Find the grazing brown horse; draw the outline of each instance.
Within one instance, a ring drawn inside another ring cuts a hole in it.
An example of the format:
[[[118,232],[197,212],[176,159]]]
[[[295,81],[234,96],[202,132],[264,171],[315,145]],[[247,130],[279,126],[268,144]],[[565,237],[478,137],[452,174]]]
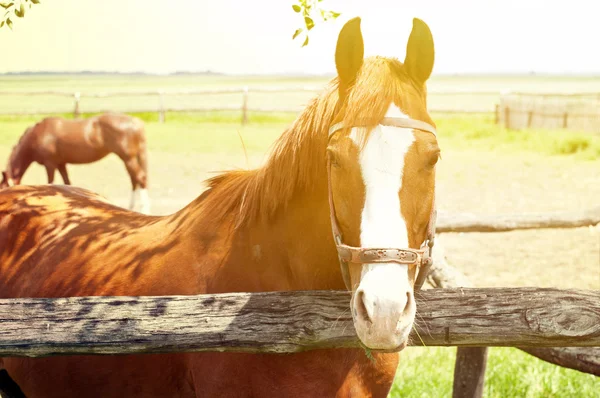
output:
[[[370,359],[363,349],[346,348],[309,351],[295,354],[193,353],[104,356],[72,356],[37,358],[3,358],[0,363],[29,397],[386,397],[392,385],[399,360],[398,352],[406,345],[416,312],[413,288],[416,265],[426,255],[421,243],[427,240],[434,199],[436,161],[440,152],[426,105],[425,83],[432,71],[434,56],[433,40],[427,24],[415,18],[404,64],[395,59],[378,57],[363,59],[363,43],[359,18],[349,21],[339,34],[335,57],[338,75],[318,98],[314,99],[278,141],[265,166],[257,170],[228,172],[209,180],[209,189],[180,211],[170,216],[152,217],[114,207],[87,190],[65,186],[18,186],[0,192],[0,298],[106,295],[190,295],[208,293],[338,289],[352,289],[350,308],[358,336],[364,344],[374,350]],[[372,251],[358,247],[397,248]]]
[[[109,113],[81,120],[70,120],[56,117],[46,118],[26,130],[12,151],[1,183],[0,189],[19,184],[25,172],[34,161],[46,167],[49,185],[53,183],[57,168],[66,186],[70,184],[66,165],[90,163],[101,159],[113,152],[124,162],[132,183],[132,192],[130,209],[134,208],[136,195],[141,197],[142,212],[148,214],[150,205],[147,190],[147,154],[144,124],[140,119],[126,115]]]

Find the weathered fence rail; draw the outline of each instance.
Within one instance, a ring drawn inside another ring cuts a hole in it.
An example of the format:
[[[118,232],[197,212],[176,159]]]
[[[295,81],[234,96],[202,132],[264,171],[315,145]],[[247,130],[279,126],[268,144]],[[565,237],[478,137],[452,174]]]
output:
[[[349,310],[350,293],[342,291],[305,291],[299,292],[245,293],[189,296],[133,297],[90,297],[47,299],[0,299],[0,356],[38,356],[76,354],[112,354],[205,351],[289,353],[322,348],[345,347],[360,347]],[[442,346],[506,346],[539,347],[550,346],[587,347],[600,346],[600,291],[529,288],[483,289],[434,289],[422,291],[417,298],[418,315],[411,345]]]
[[[542,213],[503,214],[499,215],[487,215],[467,213],[450,214],[442,213],[438,213],[437,224],[437,232],[498,232],[527,229],[558,228],[571,228],[595,225],[600,223],[600,206],[589,209],[577,211],[550,212]]]
[[[81,113],[95,113],[111,111],[104,106],[83,108],[82,103],[87,98],[145,97],[156,97],[156,107],[131,106],[118,110],[129,113],[158,113],[160,121],[164,122],[166,112],[199,112],[222,111],[240,111],[243,122],[248,120],[248,112],[254,112],[293,113],[301,111],[304,107],[282,107],[248,106],[250,93],[282,93],[305,92],[319,93],[323,87],[307,86],[281,87],[282,86],[246,87],[229,87],[213,89],[157,90],[120,91],[108,92],[95,92],[45,91],[0,91],[0,96],[46,96],[69,97],[73,98],[73,106],[69,109],[64,109],[61,113],[73,113],[74,118],[79,117]],[[221,94],[241,94],[240,103],[235,105],[207,106],[165,106],[165,99],[171,96],[216,95]],[[499,96],[500,92],[488,91],[442,90],[440,91],[431,91],[428,95],[433,96],[437,95],[442,96],[462,95],[481,96]],[[451,114],[489,114],[495,110],[487,109],[433,108],[431,112]],[[0,110],[0,115],[32,115],[57,114],[57,110],[29,109],[16,111]]]

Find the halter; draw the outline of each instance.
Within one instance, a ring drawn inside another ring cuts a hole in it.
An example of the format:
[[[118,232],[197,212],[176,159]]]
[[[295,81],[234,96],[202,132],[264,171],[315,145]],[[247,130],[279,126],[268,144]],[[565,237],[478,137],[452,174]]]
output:
[[[328,192],[332,230],[340,264],[342,276],[347,289],[351,290],[349,263],[361,264],[368,263],[397,263],[417,267],[418,271],[414,285],[414,291],[420,290],[425,281],[432,263],[432,251],[434,243],[436,215],[435,198],[431,209],[426,238],[419,249],[379,248],[368,248],[347,246],[343,243],[342,236],[336,217],[332,191],[331,174],[331,161],[328,155],[327,160]],[[412,129],[427,132],[436,136],[436,129],[429,124],[419,120],[407,118],[386,117],[381,120],[380,125]],[[329,139],[336,132],[345,127],[342,121],[333,125],[329,131]]]

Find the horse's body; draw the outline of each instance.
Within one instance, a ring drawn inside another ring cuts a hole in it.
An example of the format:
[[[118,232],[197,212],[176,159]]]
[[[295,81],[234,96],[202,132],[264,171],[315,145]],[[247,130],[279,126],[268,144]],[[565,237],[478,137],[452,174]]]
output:
[[[323,243],[331,239],[329,230],[311,231],[311,222],[301,224],[283,220],[277,225],[255,225],[234,229],[233,214],[215,220],[213,199],[223,187],[217,187],[174,215],[167,217],[151,217],[129,212],[112,206],[90,192],[68,186],[46,187],[19,186],[0,192],[0,298],[19,297],[53,297],[103,295],[162,295],[314,289],[344,289],[339,273],[323,273],[336,261],[335,252],[322,250]],[[99,357],[59,357],[40,359],[4,358],[4,365],[28,397],[96,396],[100,397],[135,396],[144,397],[197,396],[201,397],[330,396],[368,396],[367,390],[377,396],[385,396],[397,365],[397,354],[374,354],[377,362],[371,362],[363,350],[345,349],[309,352],[291,355],[199,354]],[[298,278],[293,274],[295,261],[315,266],[315,273]],[[293,229],[301,230],[311,238],[296,241],[288,239]],[[294,219],[306,210],[300,207],[288,210]],[[303,253],[309,247],[314,250],[312,256]],[[327,209],[314,208],[316,213]]]
[[[345,242],[356,246],[379,243],[418,248],[423,239],[432,205],[434,183],[433,170],[439,151],[433,135],[415,131],[377,126],[382,117],[403,109],[412,117],[431,123],[421,93],[419,74],[413,83],[396,60],[377,58],[367,60],[352,92],[347,81],[350,72],[356,75],[362,64],[362,43],[359,21],[353,19],[341,32],[336,55],[339,77],[303,113],[283,135],[266,165],[259,170],[229,172],[212,179],[208,190],[182,210],[170,216],[152,217],[116,208],[88,190],[64,186],[14,187],[0,192],[0,298],[106,295],[189,295],[205,293],[345,289],[332,236],[328,191],[332,193]],[[398,353],[373,352],[370,359],[362,349],[331,349],[284,355],[217,353],[29,358],[3,358],[0,362],[28,397],[350,397],[385,397],[391,388],[398,362]],[[367,347],[398,350],[404,347],[415,316],[409,266],[398,264],[367,264],[351,268],[352,312],[360,338]],[[370,208],[372,199],[393,223],[384,243],[371,233],[373,220],[380,224],[383,219]],[[366,116],[372,118],[367,129],[343,129],[328,137],[328,128],[342,117],[351,127]],[[366,142],[364,153],[381,152],[379,158],[395,159],[388,164],[371,165],[368,156],[359,157],[361,136]],[[392,207],[379,200],[378,172],[393,176],[393,184],[382,186]],[[427,26],[417,20],[410,40],[431,37]],[[329,178],[325,151],[335,157]],[[425,59],[424,71],[428,78],[433,61]],[[399,89],[388,95],[387,90],[397,84]],[[360,63],[337,58],[360,58]],[[363,207],[371,214],[360,217]]]
[[[144,124],[140,119],[126,115],[108,113],[81,120],[72,120],[55,117],[46,118],[26,130],[11,153],[2,185],[6,186],[19,184],[25,172],[32,162],[37,162],[46,168],[49,185],[54,182],[55,171],[58,170],[65,184],[71,185],[66,166],[68,164],[84,164],[98,161],[111,153],[115,154],[124,162],[132,184],[132,199],[130,207],[134,206],[136,194],[139,190],[142,201],[142,212],[146,213],[150,210],[147,195],[147,154]]]

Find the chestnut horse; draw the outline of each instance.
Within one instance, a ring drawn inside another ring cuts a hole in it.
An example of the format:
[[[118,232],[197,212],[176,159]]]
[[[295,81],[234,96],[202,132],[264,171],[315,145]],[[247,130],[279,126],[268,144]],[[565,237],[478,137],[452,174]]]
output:
[[[147,190],[147,154],[144,124],[140,119],[126,115],[108,113],[82,120],[70,120],[56,117],[46,118],[26,130],[12,151],[1,183],[0,189],[19,184],[25,172],[34,161],[44,166],[47,172],[48,183],[52,185],[57,168],[66,186],[71,185],[66,166],[68,164],[78,164],[91,163],[99,160],[113,152],[124,162],[132,183],[132,191],[130,209],[134,208],[136,195],[141,197],[141,213],[149,214],[150,206]]]
[[[332,232],[332,219],[339,228],[345,245],[377,247],[407,248],[404,252],[416,253],[426,237],[434,200],[435,166],[440,152],[435,135],[421,129],[383,125],[384,119],[407,120],[429,126],[433,123],[427,111],[425,82],[431,74],[434,58],[433,38],[425,22],[414,19],[404,63],[392,58],[375,57],[363,59],[363,40],[358,17],[347,22],[339,34],[335,56],[338,75],[318,97],[312,101],[280,138],[262,169],[230,171],[209,180],[209,188],[183,209],[170,216],[150,217],[113,206],[87,190],[65,186],[22,186],[0,191],[0,294],[1,298],[107,295],[191,295],[207,293],[346,289]],[[405,346],[415,318],[414,268],[404,262],[377,262],[349,265],[348,281],[352,296],[350,306],[357,334],[364,345],[374,350],[369,358],[361,348],[324,349],[284,355],[211,352],[105,356],[63,356],[40,358],[3,358],[0,363],[28,397],[383,397],[390,392],[399,360],[398,352]]]

